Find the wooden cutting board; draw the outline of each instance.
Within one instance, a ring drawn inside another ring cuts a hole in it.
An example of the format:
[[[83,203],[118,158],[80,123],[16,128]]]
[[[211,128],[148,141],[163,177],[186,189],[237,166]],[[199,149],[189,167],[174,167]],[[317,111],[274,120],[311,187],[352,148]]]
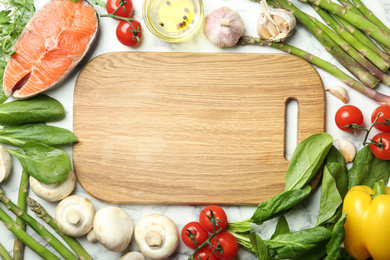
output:
[[[79,182],[88,193],[100,200],[113,203],[128,204],[257,204],[284,190],[284,179],[288,163],[285,157],[285,138],[286,104],[291,98],[298,101],[298,141],[302,140],[312,134],[324,131],[325,99],[321,80],[315,69],[305,61],[288,54],[187,53],[113,52],[104,54],[93,59],[82,70],[77,80],[74,93],[74,132],[80,141],[74,145],[73,156],[75,170]]]

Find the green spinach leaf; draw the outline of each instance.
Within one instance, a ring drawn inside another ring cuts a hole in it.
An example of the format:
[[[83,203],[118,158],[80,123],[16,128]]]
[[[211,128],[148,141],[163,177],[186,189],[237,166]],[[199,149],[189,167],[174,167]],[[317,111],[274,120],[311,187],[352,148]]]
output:
[[[6,148],[6,150],[17,158],[21,164],[23,168],[27,173],[35,178],[40,182],[47,184],[57,183],[64,179],[67,175],[71,169],[71,162],[69,156],[63,151],[40,143],[28,142],[23,145],[22,148],[26,153],[25,154],[21,153],[20,149],[15,150]]]
[[[309,182],[311,178],[315,175],[323,163],[329,151],[332,146],[333,141],[333,137],[329,134],[325,133],[318,133],[310,136],[301,142],[296,147],[289,163],[286,175],[285,186],[285,190],[299,189]]]
[[[268,260],[270,259],[267,246],[258,234],[254,232],[253,232],[249,234],[250,241],[251,241],[254,252],[258,257],[259,255],[259,260]]]
[[[278,220],[274,233],[271,237],[271,239],[280,234],[290,233],[290,229],[287,221],[284,215],[281,215]]]
[[[296,189],[284,191],[276,195],[267,201],[261,202],[254,213],[251,218],[252,223],[259,225],[266,221],[278,216],[283,215],[289,210],[306,198],[310,194],[311,190],[310,186],[306,185],[303,189]]]
[[[65,112],[64,108],[60,102],[55,99],[43,94],[40,94],[36,96],[27,100],[19,100],[13,101],[6,103],[0,104],[0,125],[6,126],[11,125],[17,125],[30,123],[47,122],[57,121],[63,119],[65,116]]]
[[[366,185],[372,188],[374,187],[374,183],[382,179],[384,180],[386,185],[389,179],[390,169],[390,161],[385,161],[381,160],[374,156],[370,149],[368,144],[357,153],[352,166],[348,172],[349,189],[357,185]]]
[[[75,135],[70,131],[66,129],[58,127],[52,126],[47,125],[43,123],[37,123],[35,124],[30,124],[15,126],[6,127],[0,130],[0,143],[9,144],[19,146],[21,146],[27,142],[35,142],[45,144],[50,146],[54,146],[77,142],[78,141]]]
[[[343,214],[338,221],[337,221],[332,230],[332,236],[330,241],[326,247],[327,255],[328,256],[324,259],[327,260],[339,259],[340,257],[341,252],[340,247],[344,240],[345,236],[344,224],[346,220],[346,213],[344,212]]]
[[[309,251],[323,241],[330,239],[333,233],[321,225],[317,227],[311,228],[293,232],[281,234],[272,239],[265,242],[269,249],[274,250],[277,252],[279,258],[284,259],[292,259],[297,258]]]
[[[327,165],[324,168],[321,189],[321,193],[320,208],[318,217],[315,226],[317,226],[323,223],[329,219],[334,215],[341,204],[342,204],[343,200],[342,196],[341,196],[337,187],[336,180],[329,171]]]

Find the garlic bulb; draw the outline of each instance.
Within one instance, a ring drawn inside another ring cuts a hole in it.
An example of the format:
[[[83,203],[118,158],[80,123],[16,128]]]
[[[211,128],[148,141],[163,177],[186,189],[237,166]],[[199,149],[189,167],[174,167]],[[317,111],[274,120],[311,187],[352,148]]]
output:
[[[336,86],[325,90],[327,91],[333,95],[338,98],[344,103],[348,103],[349,99],[349,96],[346,89],[344,87],[340,86]]]
[[[352,162],[354,159],[356,155],[356,147],[349,141],[345,139],[340,139],[339,141],[338,139],[338,144],[340,153],[344,156],[345,160],[345,162]]]
[[[221,48],[234,46],[238,42],[239,38],[243,35],[244,31],[244,22],[238,13],[234,11],[227,7],[220,7],[209,14],[205,18],[203,30],[204,34],[209,41],[216,46]]]
[[[265,0],[261,0],[261,5],[262,11],[261,9],[260,17],[257,23],[257,33],[263,40],[275,42],[281,42],[285,40],[292,32],[296,24],[296,19],[294,15],[290,12],[284,9],[270,9]]]

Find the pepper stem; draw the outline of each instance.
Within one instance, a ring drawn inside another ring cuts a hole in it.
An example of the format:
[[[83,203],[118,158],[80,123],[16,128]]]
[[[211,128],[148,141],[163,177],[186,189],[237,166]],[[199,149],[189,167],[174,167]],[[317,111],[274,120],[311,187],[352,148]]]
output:
[[[379,181],[374,183],[374,190],[375,192],[373,197],[375,198],[377,196],[385,194],[385,188],[384,181],[382,180]]]

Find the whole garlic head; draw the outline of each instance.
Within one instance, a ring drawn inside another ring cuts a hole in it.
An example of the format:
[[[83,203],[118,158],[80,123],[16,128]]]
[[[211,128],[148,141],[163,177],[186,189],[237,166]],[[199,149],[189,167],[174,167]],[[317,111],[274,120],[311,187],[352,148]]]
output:
[[[265,0],[261,0],[261,7],[262,9],[257,24],[257,33],[263,40],[275,42],[281,42],[285,40],[292,32],[296,24],[296,19],[294,15],[290,12],[284,9],[270,9]]]
[[[245,26],[244,22],[238,13],[234,11],[227,7],[220,7],[209,14],[205,18],[203,30],[204,34],[212,44],[216,46],[221,48],[234,46],[238,42],[239,38],[243,35]]]

